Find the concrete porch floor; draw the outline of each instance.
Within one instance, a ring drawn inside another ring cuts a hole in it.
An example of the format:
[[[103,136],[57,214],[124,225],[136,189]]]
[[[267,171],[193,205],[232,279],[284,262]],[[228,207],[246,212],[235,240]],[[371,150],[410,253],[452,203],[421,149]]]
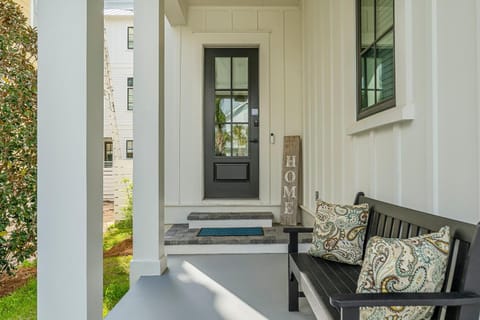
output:
[[[242,255],[182,255],[168,257],[169,270],[163,276],[152,276],[142,277],[130,290],[107,316],[107,320],[153,319],[180,320],[194,319],[205,320],[225,319],[240,320],[263,320],[267,319],[278,320],[315,319],[313,314],[305,299],[300,299],[300,312],[287,312],[287,254],[244,254]]]

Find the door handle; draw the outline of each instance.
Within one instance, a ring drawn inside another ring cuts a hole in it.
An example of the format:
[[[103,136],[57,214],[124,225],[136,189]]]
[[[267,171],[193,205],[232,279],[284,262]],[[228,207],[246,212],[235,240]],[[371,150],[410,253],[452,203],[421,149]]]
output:
[[[249,142],[252,143],[257,143],[260,141],[257,139],[250,139]]]

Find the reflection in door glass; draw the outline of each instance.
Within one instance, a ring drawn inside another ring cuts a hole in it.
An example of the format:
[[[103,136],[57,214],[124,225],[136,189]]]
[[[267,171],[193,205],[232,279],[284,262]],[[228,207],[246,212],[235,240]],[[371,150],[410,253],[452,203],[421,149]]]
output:
[[[231,58],[229,57],[216,57],[215,60],[215,88],[218,89],[230,89],[231,87]]]
[[[233,103],[232,107],[233,121],[234,122],[248,123],[248,117],[249,113],[248,106],[248,91],[239,91],[241,92],[235,91],[237,92],[233,92]]]
[[[231,124],[223,124],[219,123],[215,125],[215,156],[232,156],[231,143]]]
[[[233,68],[232,66],[233,72],[232,76],[233,80],[233,86],[232,84],[233,89],[248,89],[248,58],[246,57],[233,57],[232,59]]]
[[[232,102],[231,100],[230,91],[218,91],[216,92],[215,103],[215,122],[218,123],[227,123],[232,121],[232,117],[231,106]]]
[[[247,57],[215,57],[215,64],[215,155],[218,157],[245,157],[249,156],[249,122],[248,59]]]
[[[248,124],[234,124],[232,130],[232,154],[233,156],[242,157],[248,156]]]

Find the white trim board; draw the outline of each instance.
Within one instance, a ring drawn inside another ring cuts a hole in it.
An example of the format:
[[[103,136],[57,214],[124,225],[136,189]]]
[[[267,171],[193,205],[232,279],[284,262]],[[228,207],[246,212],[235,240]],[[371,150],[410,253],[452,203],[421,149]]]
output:
[[[270,219],[226,219],[224,220],[189,220],[189,229],[212,228],[218,228],[239,227],[264,227],[268,228],[272,227],[272,220]]]
[[[288,253],[288,244],[232,244],[204,245],[166,245],[165,248],[167,255],[194,254],[252,254],[275,253]],[[309,243],[301,243],[299,246],[299,252],[305,252],[310,248],[311,244]]]

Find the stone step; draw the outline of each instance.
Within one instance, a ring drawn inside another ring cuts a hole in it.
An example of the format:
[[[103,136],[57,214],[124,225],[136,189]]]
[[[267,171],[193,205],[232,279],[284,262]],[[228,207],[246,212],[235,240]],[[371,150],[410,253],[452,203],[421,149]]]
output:
[[[194,229],[212,227],[272,227],[273,220],[274,218],[273,213],[269,212],[191,212],[187,218],[190,229]]]
[[[271,228],[263,228],[264,232],[264,236],[236,236],[214,237],[197,237],[199,229],[189,229],[187,224],[176,224],[166,227],[165,238],[165,249],[168,254],[241,254],[266,253],[288,253],[288,234],[283,232],[284,226],[275,223]],[[312,241],[312,233],[301,233],[299,236],[299,252],[305,252],[310,248]]]

